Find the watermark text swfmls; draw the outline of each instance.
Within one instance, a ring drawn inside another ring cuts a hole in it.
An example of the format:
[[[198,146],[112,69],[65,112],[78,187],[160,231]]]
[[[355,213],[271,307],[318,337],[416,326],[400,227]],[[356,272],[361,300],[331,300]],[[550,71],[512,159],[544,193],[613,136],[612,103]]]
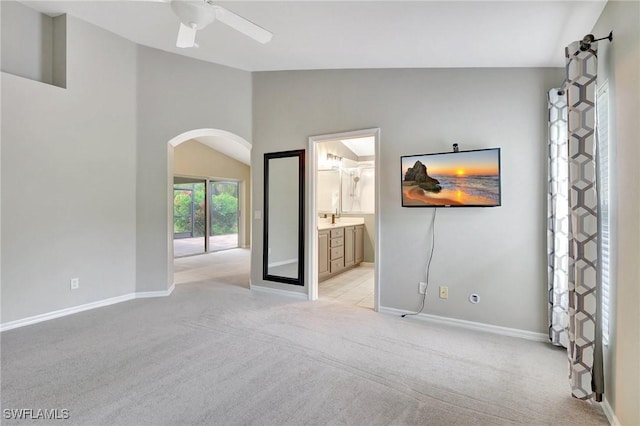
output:
[[[3,409],[3,418],[7,420],[65,420],[70,418],[70,413],[68,409],[30,409],[21,408],[19,409]]]

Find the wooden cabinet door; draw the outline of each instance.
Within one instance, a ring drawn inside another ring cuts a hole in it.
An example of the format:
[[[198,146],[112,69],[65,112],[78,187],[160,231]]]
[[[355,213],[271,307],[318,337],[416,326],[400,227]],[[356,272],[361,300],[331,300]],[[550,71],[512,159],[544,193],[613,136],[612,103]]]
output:
[[[324,274],[329,274],[329,231],[319,231],[318,236],[318,272],[319,278]]]
[[[354,232],[355,228],[353,226],[349,227],[345,227],[344,246],[344,255],[345,267],[349,267],[355,265],[354,254]]]
[[[354,235],[354,261],[357,265],[363,261],[364,253],[364,226],[355,226]]]

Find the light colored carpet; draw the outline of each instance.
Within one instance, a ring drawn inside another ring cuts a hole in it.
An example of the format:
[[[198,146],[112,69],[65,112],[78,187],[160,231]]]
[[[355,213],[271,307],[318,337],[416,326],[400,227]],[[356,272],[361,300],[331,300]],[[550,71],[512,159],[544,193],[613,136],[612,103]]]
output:
[[[136,300],[1,333],[2,408],[69,409],[70,419],[51,423],[87,425],[145,425],[149,424],[268,425],[502,425],[506,424],[545,425],[607,425],[599,406],[570,398],[565,353],[546,344],[431,324],[414,319],[385,315],[329,299],[311,303],[248,290],[248,252],[241,249],[223,253],[222,262],[236,272],[231,280],[223,267],[212,268],[210,277],[178,285],[171,297]],[[200,276],[206,272],[178,265],[177,269]],[[48,424],[40,420],[32,424]]]

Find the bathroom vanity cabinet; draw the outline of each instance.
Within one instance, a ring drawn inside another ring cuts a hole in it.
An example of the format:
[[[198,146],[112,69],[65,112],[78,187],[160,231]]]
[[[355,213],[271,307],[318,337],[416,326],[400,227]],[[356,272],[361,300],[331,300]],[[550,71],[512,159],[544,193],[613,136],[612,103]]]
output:
[[[318,232],[318,280],[319,282],[336,275],[358,265],[363,261],[364,253],[364,225],[347,225],[341,226],[337,224],[328,229],[320,229]]]

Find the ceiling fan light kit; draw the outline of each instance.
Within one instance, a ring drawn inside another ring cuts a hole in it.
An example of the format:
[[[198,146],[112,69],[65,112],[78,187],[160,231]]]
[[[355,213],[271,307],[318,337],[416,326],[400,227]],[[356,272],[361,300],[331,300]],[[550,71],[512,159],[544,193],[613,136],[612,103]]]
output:
[[[176,46],[182,48],[196,47],[195,39],[197,31],[203,29],[212,22],[217,20],[263,44],[268,43],[272,37],[272,33],[244,18],[226,9],[216,5],[210,0],[199,0],[195,1],[181,0],[171,0],[171,7],[174,13],[178,16],[180,23]]]

